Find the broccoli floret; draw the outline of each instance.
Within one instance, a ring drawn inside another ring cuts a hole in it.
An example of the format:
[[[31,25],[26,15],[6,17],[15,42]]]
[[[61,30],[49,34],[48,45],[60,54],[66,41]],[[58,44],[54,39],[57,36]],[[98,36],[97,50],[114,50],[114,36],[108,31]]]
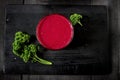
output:
[[[26,64],[31,58],[32,60],[30,61],[37,62],[38,62],[42,64],[48,65],[52,65],[52,63],[46,60],[39,58],[36,53],[37,53],[38,49],[37,51],[37,46],[34,44],[30,44],[28,43],[30,39],[30,35],[28,34],[22,33],[24,32],[18,31],[20,32],[16,32],[15,35],[14,42],[12,43],[13,49],[14,50],[12,50],[15,55],[18,56],[23,59],[23,60]]]
[[[31,52],[30,54],[29,47],[25,45],[23,51],[23,52],[20,57],[22,58],[25,63],[27,63],[30,58]]]
[[[19,50],[21,47],[20,43],[18,41],[14,41],[12,44],[14,50]]]
[[[83,26],[80,20],[81,18],[82,20],[82,15],[74,13],[75,14],[70,15],[70,21],[71,21],[73,26],[77,24],[77,23],[81,25],[82,26]]]
[[[18,41],[14,41],[12,44],[13,48],[13,52],[16,56],[20,56],[19,51],[21,49],[21,45]]]
[[[30,52],[35,53],[37,52],[37,47],[35,46],[37,45],[31,44],[28,46],[30,50]]]
[[[29,42],[30,37],[31,36],[20,31],[16,32],[15,35],[14,42],[12,44],[13,50],[12,50],[15,55],[20,56],[22,54],[19,52],[23,52],[21,50],[25,49],[24,48],[25,42]]]
[[[37,46],[33,44],[31,44],[28,46],[30,50],[31,54],[32,52],[31,56],[32,54],[31,58],[33,59],[32,62],[38,62],[42,64],[48,65],[52,65],[52,62],[48,61],[38,57],[36,53],[37,53]]]
[[[31,36],[20,31],[18,32],[16,32],[15,37],[15,41],[19,41],[17,42],[22,43],[29,42],[30,37]]]

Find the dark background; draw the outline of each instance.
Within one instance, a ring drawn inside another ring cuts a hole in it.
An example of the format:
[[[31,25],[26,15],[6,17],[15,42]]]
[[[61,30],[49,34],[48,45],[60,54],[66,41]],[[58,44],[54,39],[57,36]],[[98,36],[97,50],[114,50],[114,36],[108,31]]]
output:
[[[4,52],[3,51],[3,45],[4,39],[3,41],[4,34],[5,18],[5,6],[8,4],[24,4],[22,5],[27,4],[40,4],[42,3],[47,4],[47,1],[47,0],[5,0],[0,0],[0,70],[1,74],[0,76],[0,80],[9,80],[7,79],[12,80],[118,80],[120,79],[119,76],[120,75],[119,72],[120,72],[119,61],[120,60],[119,57],[120,44],[119,40],[120,41],[119,37],[120,33],[120,28],[118,27],[120,27],[119,23],[120,23],[119,19],[120,14],[119,9],[120,8],[119,3],[120,3],[119,0],[82,0],[84,1],[80,0],[81,1],[77,0],[75,1],[77,2],[73,2],[80,5],[84,5],[84,4],[88,5],[92,4],[90,5],[104,5],[108,6],[108,8],[110,12],[110,25],[111,31],[112,47],[112,72],[110,74],[104,75],[78,75],[74,76],[76,75],[71,76],[67,75],[3,75],[2,72],[2,68],[5,66],[2,66],[4,58],[2,57]],[[59,0],[54,0],[54,1],[54,5],[58,1],[62,4],[73,4],[72,0],[61,0],[63,1]],[[48,1],[50,2],[48,3],[52,3],[50,1],[50,0],[49,0]],[[53,1],[53,0],[52,0],[51,1]]]

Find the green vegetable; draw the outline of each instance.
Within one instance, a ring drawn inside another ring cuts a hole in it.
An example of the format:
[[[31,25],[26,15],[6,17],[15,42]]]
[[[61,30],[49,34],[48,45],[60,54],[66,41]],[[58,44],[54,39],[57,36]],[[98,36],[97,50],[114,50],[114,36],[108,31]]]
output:
[[[33,62],[37,62],[38,61],[40,63],[48,65],[52,65],[52,62],[39,58],[36,53],[37,51],[37,46],[33,44],[31,44],[27,47],[29,47],[31,54],[32,52],[32,57],[31,57]]]
[[[70,15],[70,21],[71,21],[73,26],[77,24],[81,24],[79,25],[83,26],[80,20],[81,19],[83,18],[82,15],[74,13],[75,14]]]
[[[24,49],[25,44],[29,42],[30,36],[30,35],[22,33],[21,31],[17,32],[15,34],[14,42],[12,43],[13,49],[13,53],[18,56],[20,56],[22,53],[22,51],[20,50]]]
[[[30,35],[23,33],[20,31],[18,32],[16,32],[15,37],[15,41],[19,42],[20,43],[24,43],[29,42],[30,36]]]
[[[25,45],[23,49],[23,53],[19,56],[22,58],[25,63],[27,63],[29,61],[31,54],[29,50],[30,50],[28,46]]]
[[[24,33],[20,31],[18,32],[16,32],[15,35],[14,42],[12,43],[13,49],[13,53],[17,56],[23,59],[23,60],[26,64],[30,59],[32,62],[38,62],[42,64],[48,65],[52,65],[52,62],[39,58],[36,53],[38,52],[37,46],[34,44],[30,44],[30,35]]]

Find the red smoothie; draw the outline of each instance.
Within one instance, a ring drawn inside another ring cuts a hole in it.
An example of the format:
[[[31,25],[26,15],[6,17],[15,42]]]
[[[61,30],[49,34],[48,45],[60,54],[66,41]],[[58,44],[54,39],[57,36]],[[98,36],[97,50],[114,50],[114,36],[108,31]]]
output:
[[[57,14],[53,14],[45,17],[41,20],[40,21],[37,26],[36,31],[36,35],[38,40],[42,46],[48,49],[54,50],[58,50],[66,47],[72,40],[74,32],[72,25],[69,20],[64,17],[64,16]]]

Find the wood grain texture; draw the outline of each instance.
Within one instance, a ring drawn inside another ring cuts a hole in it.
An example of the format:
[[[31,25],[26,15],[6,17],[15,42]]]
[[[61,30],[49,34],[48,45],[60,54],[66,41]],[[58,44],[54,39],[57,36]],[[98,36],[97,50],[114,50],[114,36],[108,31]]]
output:
[[[91,4],[91,0],[25,0],[25,2],[24,0],[25,4],[49,4],[47,3],[52,4],[76,4],[83,5],[87,4],[85,5]],[[74,1],[74,2],[73,3],[73,1]]]
[[[119,8],[118,13],[118,22],[119,32],[120,30],[120,0],[118,0],[118,10]],[[118,80],[120,80],[120,43],[119,44],[119,71]],[[120,42],[120,40],[118,41]]]
[[[118,72],[119,68],[118,70],[119,57],[117,56],[119,56],[120,44],[120,36],[119,38],[120,33],[120,29],[118,23],[118,8],[119,10],[118,5],[118,0],[114,1],[116,0],[111,0],[113,1],[109,2],[109,6],[108,4],[110,14],[109,15],[110,19],[109,17],[110,23],[110,27],[111,35],[110,33],[111,37],[111,41],[112,47],[111,45],[112,49],[111,52],[112,50],[112,71],[109,75],[97,76],[93,75],[92,80],[119,80],[118,77]]]
[[[92,5],[108,5],[108,4],[110,0],[92,0],[91,3],[92,1]]]
[[[22,79],[20,75],[2,75],[0,78],[0,80],[22,80]]]
[[[4,47],[3,49],[3,44],[4,40],[3,39],[4,35],[5,23],[5,8],[7,4],[22,4],[23,2],[23,0],[0,0],[0,80],[21,80],[21,75],[2,75],[3,67],[4,62],[3,61],[3,56],[4,50],[3,52]]]
[[[1,0],[0,3],[0,75],[2,73],[3,63],[3,43],[2,45],[3,41],[3,35],[4,23],[5,23],[4,20],[5,20],[4,17],[4,11],[5,1]]]
[[[66,75],[24,75],[23,80],[91,80],[91,77],[89,76],[78,76],[70,75],[72,76]]]

